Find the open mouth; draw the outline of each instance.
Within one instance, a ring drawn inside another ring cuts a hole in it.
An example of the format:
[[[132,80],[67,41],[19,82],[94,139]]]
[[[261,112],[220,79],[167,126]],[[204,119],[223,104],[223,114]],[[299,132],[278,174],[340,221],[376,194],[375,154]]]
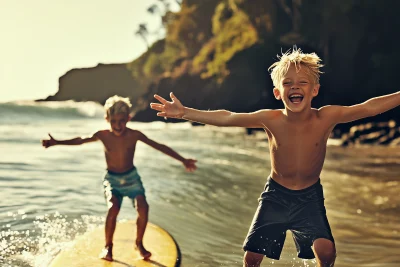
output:
[[[289,95],[289,100],[293,103],[301,103],[304,97],[303,95],[296,93]]]

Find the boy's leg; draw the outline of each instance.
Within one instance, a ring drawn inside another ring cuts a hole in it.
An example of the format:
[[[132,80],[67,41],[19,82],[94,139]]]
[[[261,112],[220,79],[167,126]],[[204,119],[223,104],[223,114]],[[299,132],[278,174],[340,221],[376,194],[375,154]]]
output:
[[[110,199],[108,201],[108,211],[106,219],[105,228],[105,239],[106,241],[105,248],[101,254],[101,258],[107,260],[111,261],[113,260],[112,256],[113,236],[115,231],[116,225],[116,221],[121,205],[121,200],[116,195],[112,195]]]
[[[331,241],[327,239],[323,238],[319,238],[314,241],[313,246],[313,250],[319,267],[333,267],[336,257],[336,253],[335,244]]]
[[[244,260],[243,267],[259,267],[264,257],[264,255],[263,254],[253,253],[255,252],[246,251],[244,256]]]
[[[143,258],[148,259],[151,255],[151,253],[144,248],[143,243],[143,238],[145,231],[147,225],[148,219],[149,206],[144,195],[138,195],[135,199],[135,205],[138,213],[137,222],[137,229],[136,246]]]
[[[332,267],[334,263],[336,255],[334,240],[328,220],[324,203],[324,198],[322,185],[318,182],[308,188],[297,192],[297,193],[293,198],[293,206],[290,229],[292,232],[298,253],[298,258],[309,259],[316,258],[319,267]]]
[[[244,266],[253,266],[258,267],[261,263],[264,256],[272,259],[279,260],[280,256],[286,237],[287,225],[286,221],[288,216],[288,212],[286,196],[276,189],[273,182],[269,179],[259,199],[259,204],[252,221],[250,228],[243,245],[243,248],[246,252],[244,256]]]

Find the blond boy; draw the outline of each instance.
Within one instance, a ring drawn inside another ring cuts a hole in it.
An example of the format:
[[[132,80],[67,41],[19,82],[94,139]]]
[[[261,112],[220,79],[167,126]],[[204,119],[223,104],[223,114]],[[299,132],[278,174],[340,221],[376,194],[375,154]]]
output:
[[[50,139],[42,140],[42,145],[46,148],[56,145],[79,145],[100,140],[104,146],[105,157],[107,166],[107,172],[103,180],[104,192],[108,205],[108,211],[105,226],[105,247],[100,256],[104,260],[112,261],[113,234],[115,230],[117,217],[122,203],[123,197],[127,196],[131,199],[138,212],[137,223],[137,232],[135,248],[138,250],[144,259],[148,259],[152,254],[145,249],[142,242],[148,219],[148,214],[149,206],[146,200],[144,188],[137,170],[133,163],[136,145],[138,140],[174,158],[182,163],[188,171],[193,171],[196,169],[195,160],[191,159],[186,159],[167,146],[156,142],[147,137],[140,131],[128,128],[126,125],[131,118],[130,113],[131,104],[128,98],[124,98],[117,96],[113,96],[108,99],[105,104],[106,113],[105,117],[111,126],[110,129],[102,130],[98,131],[90,137],[79,137],[67,140],[56,140],[49,133]]]
[[[284,109],[274,110],[266,109],[251,113],[236,113],[224,110],[202,111],[186,107],[171,93],[171,103],[158,95],[154,96],[161,103],[151,103],[151,108],[158,111],[157,116],[177,118],[219,126],[232,126],[264,129],[268,137],[271,160],[271,171],[265,187],[259,199],[259,204],[244,244],[244,267],[259,267],[264,256],[274,259],[279,259],[287,229],[292,232],[299,258],[311,259],[315,257],[319,266],[333,266],[336,256],[335,244],[327,218],[324,203],[323,189],[320,183],[320,175],[325,157],[328,138],[335,125],[373,116],[396,107],[400,104],[400,92],[371,99],[361,104],[350,106],[325,106],[318,109],[311,108],[311,101],[319,92],[320,59],[315,53],[307,54],[297,48],[284,54],[270,67],[274,87],[273,92],[276,99],[284,101]]]

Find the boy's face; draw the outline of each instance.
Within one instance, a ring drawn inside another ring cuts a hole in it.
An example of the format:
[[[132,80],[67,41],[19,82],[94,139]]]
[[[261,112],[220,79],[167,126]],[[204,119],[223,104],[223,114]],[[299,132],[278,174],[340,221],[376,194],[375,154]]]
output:
[[[312,76],[306,72],[306,68],[302,65],[299,71],[296,68],[294,64],[291,64],[287,73],[283,77],[280,82],[279,89],[274,87],[274,94],[276,99],[284,101],[285,108],[293,112],[300,112],[311,108],[311,101],[318,93],[320,85],[316,84]]]
[[[121,136],[125,132],[127,123],[130,119],[129,115],[124,113],[117,113],[119,114],[109,115],[106,118],[107,120],[110,124],[112,132],[117,136]]]

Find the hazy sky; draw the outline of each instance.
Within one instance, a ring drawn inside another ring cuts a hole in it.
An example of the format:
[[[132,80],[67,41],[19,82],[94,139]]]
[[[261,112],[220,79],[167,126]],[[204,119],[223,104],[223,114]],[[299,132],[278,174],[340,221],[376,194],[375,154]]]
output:
[[[0,55],[0,102],[19,100],[43,98],[58,91],[58,78],[72,68],[91,67],[101,63],[123,63],[131,61],[141,55],[146,49],[144,42],[134,33],[139,23],[147,22],[150,29],[155,29],[160,23],[159,17],[146,12],[147,8],[158,1],[140,0],[40,0],[0,0],[0,34],[1,38]]]

